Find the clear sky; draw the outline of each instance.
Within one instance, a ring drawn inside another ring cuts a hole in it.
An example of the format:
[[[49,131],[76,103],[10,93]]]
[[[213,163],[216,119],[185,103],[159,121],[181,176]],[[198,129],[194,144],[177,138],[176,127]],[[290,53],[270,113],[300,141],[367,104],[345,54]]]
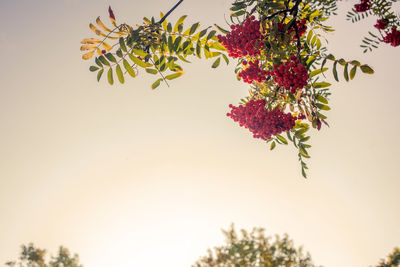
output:
[[[220,230],[234,222],[238,228],[265,227],[268,234],[289,234],[297,245],[303,245],[312,255],[316,263],[330,267],[361,267],[375,264],[400,243],[399,119],[398,115],[399,83],[399,50],[383,44],[375,53],[363,54],[359,46],[362,37],[374,23],[372,19],[356,25],[346,21],[343,14],[328,21],[338,31],[328,36],[330,52],[348,59],[357,59],[374,67],[376,74],[371,76],[358,73],[353,81],[336,83],[331,76],[333,94],[328,118],[331,127],[312,132],[309,180],[302,179],[294,147],[277,147],[276,151],[270,152],[267,145],[226,117],[229,103],[236,104],[247,93],[246,84],[237,81],[233,73],[233,64],[212,70],[210,61],[197,61],[185,67],[186,75],[172,82],[169,88],[163,85],[152,92],[150,85],[154,77],[144,74],[121,85],[110,86],[104,81],[97,83],[94,75],[88,71],[90,63],[81,60],[80,39],[93,36],[87,25],[100,15],[106,22],[108,4],[113,7],[117,21],[135,25],[145,16],[157,15],[175,4],[176,0],[85,0],[0,0],[0,82],[0,263],[16,258],[21,244],[31,242],[52,252],[61,244],[80,254],[81,262],[87,267],[132,266],[157,266],[188,267],[210,247],[222,244],[224,239]],[[202,22],[203,26],[215,24],[225,25],[224,16],[228,16],[229,1],[215,0],[185,0],[172,17],[173,22],[181,14],[189,14],[187,22]],[[344,14],[354,3],[340,2],[340,12]]]

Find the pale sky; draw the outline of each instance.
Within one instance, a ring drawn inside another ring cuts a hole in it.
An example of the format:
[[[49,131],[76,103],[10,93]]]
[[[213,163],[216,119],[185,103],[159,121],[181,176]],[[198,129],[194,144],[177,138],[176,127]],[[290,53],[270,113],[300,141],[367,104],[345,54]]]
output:
[[[355,24],[345,21],[344,13],[355,3],[340,3],[342,16],[334,17],[328,22],[338,30],[328,36],[330,52],[350,60],[355,59],[374,67],[376,73],[372,75],[357,74],[355,79],[347,84],[343,78],[337,84],[329,74],[332,85],[331,111],[327,113],[331,127],[312,132],[308,180],[302,179],[295,148],[278,146],[272,153],[261,139],[257,139],[226,116],[229,104],[237,104],[247,91],[247,84],[235,80],[233,65],[210,69],[211,61],[197,61],[184,65],[186,75],[171,82],[171,87],[161,86],[154,91],[149,88],[155,77],[144,73],[122,85],[109,86],[104,80],[97,84],[95,75],[87,70],[91,63],[81,60],[80,39],[93,36],[88,26],[99,15],[106,21],[108,4],[113,7],[117,21],[135,25],[145,16],[157,16],[174,5],[176,0],[127,1],[123,0],[39,0],[0,0],[0,55],[1,61],[0,82],[0,263],[17,258],[21,244],[31,242],[54,253],[61,244],[80,255],[81,262],[85,267],[134,266],[188,267],[206,252],[207,248],[223,244],[224,238],[220,230],[234,222],[237,228],[265,227],[270,235],[288,233],[295,243],[311,253],[315,263],[329,267],[363,267],[375,264],[396,246],[400,246],[400,215],[399,134],[398,100],[400,96],[398,81],[400,50],[384,44],[373,53],[363,54],[359,45],[363,36],[374,24],[374,19]],[[224,16],[228,16],[230,1],[214,0],[185,0],[169,20],[175,21],[180,15],[189,14],[187,22],[202,22],[203,27],[214,24],[225,25]]]

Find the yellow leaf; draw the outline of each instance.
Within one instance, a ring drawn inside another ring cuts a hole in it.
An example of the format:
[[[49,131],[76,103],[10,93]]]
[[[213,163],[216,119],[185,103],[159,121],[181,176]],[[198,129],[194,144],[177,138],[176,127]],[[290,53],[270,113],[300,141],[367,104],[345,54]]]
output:
[[[99,55],[103,55],[103,52],[102,54],[101,49],[97,48],[97,54]]]
[[[81,51],[90,50],[94,49],[98,46],[94,44],[84,44],[86,45],[82,45],[80,48]]]
[[[81,43],[82,44],[97,44],[101,42],[100,40],[93,38],[86,38],[82,40]]]
[[[95,50],[92,51],[87,53],[83,55],[82,54],[82,59],[87,60],[91,58],[94,54]]]
[[[97,35],[104,37],[106,37],[106,35],[98,29],[97,29],[91,22],[89,26],[92,31]]]
[[[104,49],[108,51],[112,50],[112,46],[107,43],[103,42],[102,45]]]
[[[107,32],[111,32],[111,29],[107,28],[100,19],[100,17],[97,17],[96,22],[100,28]]]

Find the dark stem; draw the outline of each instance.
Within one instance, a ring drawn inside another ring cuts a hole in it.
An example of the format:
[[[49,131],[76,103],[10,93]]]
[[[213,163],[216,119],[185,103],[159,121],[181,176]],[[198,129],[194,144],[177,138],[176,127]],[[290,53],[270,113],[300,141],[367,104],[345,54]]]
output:
[[[180,0],[180,1],[168,11],[158,23],[160,24],[173,12],[183,1],[184,0]]]

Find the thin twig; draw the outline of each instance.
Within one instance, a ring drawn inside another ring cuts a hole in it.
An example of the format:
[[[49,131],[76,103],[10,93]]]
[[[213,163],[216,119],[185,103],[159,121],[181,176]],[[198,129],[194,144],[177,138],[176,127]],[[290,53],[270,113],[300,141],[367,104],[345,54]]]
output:
[[[183,1],[184,0],[180,0],[177,4],[174,5],[176,6],[174,6],[163,16],[158,23],[160,24],[173,12]]]

